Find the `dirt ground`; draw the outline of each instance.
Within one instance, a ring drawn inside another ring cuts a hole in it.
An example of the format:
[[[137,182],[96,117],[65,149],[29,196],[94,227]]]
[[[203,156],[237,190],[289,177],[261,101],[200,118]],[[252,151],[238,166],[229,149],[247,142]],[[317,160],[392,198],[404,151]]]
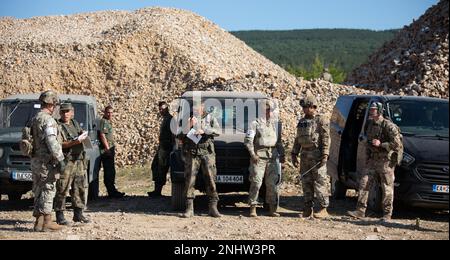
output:
[[[355,220],[345,216],[345,212],[354,208],[356,201],[356,197],[349,197],[345,200],[331,201],[330,212],[332,218],[325,220],[299,218],[303,205],[298,187],[294,185],[283,185],[280,201],[280,218],[265,217],[266,212],[263,208],[258,209],[259,218],[248,218],[248,207],[245,203],[246,193],[222,195],[220,211],[224,216],[218,220],[207,216],[207,198],[201,194],[195,201],[195,217],[188,219],[179,218],[179,213],[172,210],[170,204],[170,184],[163,189],[164,198],[151,199],[146,196],[146,192],[152,189],[147,168],[136,170],[120,170],[117,180],[119,189],[126,192],[128,196],[122,199],[109,199],[104,197],[89,203],[86,215],[93,221],[88,224],[74,224],[60,232],[48,233],[33,233],[32,201],[27,194],[20,202],[9,202],[4,195],[0,203],[0,239],[37,240],[59,239],[68,240],[104,240],[108,239],[119,240],[139,239],[148,240],[190,240],[194,239],[207,240],[225,239],[230,240],[300,240],[311,239],[340,240],[344,239],[371,240],[449,240],[449,211],[438,212],[401,207],[396,210],[391,223],[380,223],[377,218],[369,218],[363,221]],[[73,213],[70,207],[65,217],[71,219]],[[101,196],[106,193],[101,188]]]

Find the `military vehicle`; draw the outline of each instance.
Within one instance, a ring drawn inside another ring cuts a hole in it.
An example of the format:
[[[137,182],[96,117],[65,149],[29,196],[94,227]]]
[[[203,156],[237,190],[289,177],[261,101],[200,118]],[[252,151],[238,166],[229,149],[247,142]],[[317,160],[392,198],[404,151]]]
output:
[[[216,155],[217,176],[216,181],[217,189],[219,193],[239,192],[248,192],[250,186],[249,179],[249,172],[250,156],[244,144],[245,135],[249,126],[254,119],[266,113],[260,110],[267,99],[265,95],[255,92],[236,92],[214,91],[206,91],[204,92],[186,92],[180,97],[177,108],[178,115],[175,117],[177,121],[174,131],[179,131],[192,115],[192,111],[193,103],[199,100],[205,103],[206,108],[218,119],[222,132],[220,136],[214,139],[214,143]],[[171,154],[170,160],[172,187],[172,205],[174,209],[183,209],[185,206],[184,187],[185,188],[184,165],[182,152],[180,148],[182,144],[178,143]],[[201,171],[198,173],[195,188],[201,191],[205,191],[205,186]],[[279,122],[279,133],[281,133],[281,125]],[[281,175],[281,165],[279,165],[279,171]],[[277,135],[281,138],[281,134]]]
[[[4,194],[8,195],[9,200],[19,200],[26,193],[32,189],[32,178],[30,162],[30,158],[22,154],[19,145],[22,135],[22,130],[39,111],[41,107],[38,99],[40,94],[22,94],[10,96],[0,101],[0,194]],[[96,128],[97,122],[97,106],[95,98],[90,96],[72,95],[59,95],[61,102],[72,102],[75,112],[75,118],[83,129],[89,132],[89,135],[93,148],[85,151],[88,158],[88,167],[87,171],[89,183],[89,198],[95,198],[98,194],[98,169],[100,165],[100,155]],[[59,118],[59,106],[54,113],[55,118]]]

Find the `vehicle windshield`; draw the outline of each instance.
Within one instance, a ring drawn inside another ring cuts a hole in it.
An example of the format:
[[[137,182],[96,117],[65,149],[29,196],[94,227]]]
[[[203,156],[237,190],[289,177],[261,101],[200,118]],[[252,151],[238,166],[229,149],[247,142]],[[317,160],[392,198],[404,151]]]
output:
[[[229,99],[212,99],[206,100],[205,104],[206,108],[218,121],[220,125],[221,129],[226,130],[230,129],[245,133],[248,129],[249,123],[253,121],[257,118],[260,113],[259,108],[259,102],[262,100],[255,100],[235,99],[231,98]],[[188,102],[190,108],[192,108],[192,100],[186,99]],[[183,111],[183,117],[189,116]]]
[[[30,120],[39,112],[41,107],[38,101],[23,100],[19,101],[5,102],[0,102],[0,128],[25,127]],[[86,104],[82,103],[73,103],[75,111],[75,118],[80,124],[83,129],[86,129]],[[55,118],[59,118],[59,113],[57,109],[56,109],[54,114]]]
[[[389,113],[393,122],[397,124],[405,135],[411,135],[429,137],[442,137],[449,138],[449,102],[430,101],[396,100],[398,101],[392,101],[388,103]]]

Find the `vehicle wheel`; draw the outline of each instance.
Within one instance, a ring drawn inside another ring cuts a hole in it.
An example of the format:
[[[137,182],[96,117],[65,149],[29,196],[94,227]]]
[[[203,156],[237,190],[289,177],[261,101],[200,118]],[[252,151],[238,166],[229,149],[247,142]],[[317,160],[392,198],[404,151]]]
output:
[[[331,179],[331,193],[334,199],[339,199],[337,200],[345,199],[346,197],[347,187],[340,181],[333,178],[329,178]]]
[[[174,210],[184,210],[186,207],[186,200],[184,192],[185,186],[185,184],[181,182],[175,182],[177,183],[172,183],[171,188],[171,204]]]
[[[373,189],[371,190],[369,194],[368,205],[368,209],[373,212],[378,213],[382,211],[382,192],[381,187],[377,184],[378,185],[374,185]]]
[[[14,192],[12,193],[8,193],[8,197],[9,201],[16,201],[21,200],[22,194],[23,193]]]
[[[88,194],[88,200],[94,200],[98,199],[99,193],[99,180],[97,177],[97,179],[92,181],[89,185]]]

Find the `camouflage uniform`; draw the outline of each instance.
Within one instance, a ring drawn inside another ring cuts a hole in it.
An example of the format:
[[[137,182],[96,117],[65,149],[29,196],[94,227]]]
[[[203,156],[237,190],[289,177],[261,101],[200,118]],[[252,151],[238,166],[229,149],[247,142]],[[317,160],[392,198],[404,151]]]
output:
[[[53,223],[51,219],[51,214],[53,207],[53,202],[56,190],[55,185],[60,173],[64,170],[64,157],[62,150],[61,141],[59,140],[58,127],[57,123],[50,113],[52,112],[43,108],[33,119],[30,128],[33,146],[31,158],[31,167],[33,179],[34,206],[33,215],[36,219],[34,226],[34,231],[61,230],[60,226]],[[58,102],[57,94],[52,91],[45,91],[40,95],[39,100],[42,105],[56,105]]]
[[[244,142],[252,158],[258,157],[260,159],[255,163],[252,159],[251,161],[249,170],[250,172],[249,180],[250,182],[249,199],[248,201],[250,205],[257,205],[258,194],[264,178],[265,178],[266,192],[266,203],[273,206],[278,205],[279,195],[279,185],[281,181],[281,171],[276,159],[284,157],[284,149],[282,145],[281,140],[278,136],[278,123],[273,119],[267,119],[259,118],[251,123]]]
[[[393,209],[394,189],[394,170],[397,163],[397,159],[393,160],[395,150],[402,149],[402,144],[401,135],[397,126],[389,120],[380,117],[377,121],[373,120],[369,120],[367,131],[367,136],[369,143],[367,146],[367,161],[360,181],[358,202],[357,205],[357,210],[365,213],[367,207],[367,203],[370,191],[377,181],[379,181],[383,192],[382,201],[382,206],[385,218],[392,216]],[[381,141],[381,147],[374,147],[371,143],[373,139],[377,139]]]
[[[300,120],[297,127],[297,133],[292,152],[293,156],[297,156],[300,152],[300,168],[302,173],[307,171],[313,167],[318,163],[321,162],[324,157],[329,155],[330,140],[329,127],[329,122],[323,116],[317,115],[312,118],[307,118],[305,117]],[[305,209],[311,209],[314,205],[314,197],[316,197],[318,203],[323,210],[329,207],[329,177],[327,173],[326,164],[312,169],[309,173],[302,177],[302,185],[305,204]]]
[[[220,126],[216,118],[215,118],[210,114],[206,114],[192,127],[195,129],[202,129],[204,133],[199,143],[196,144],[185,135],[183,142],[183,152],[185,160],[185,191],[187,202],[187,210],[183,217],[189,217],[193,215],[193,201],[195,197],[195,188],[196,176],[201,168],[206,186],[206,192],[209,198],[210,212],[211,216],[219,217],[220,216],[217,210],[217,203],[219,199],[215,182],[217,173],[216,164],[216,157],[213,139],[220,135]]]
[[[32,123],[31,128],[33,139],[34,152],[31,161],[31,165],[33,176],[34,209],[33,216],[37,217],[41,214],[47,215],[52,213],[53,205],[53,200],[55,196],[56,189],[55,184],[59,173],[54,165],[59,161],[63,161],[64,157],[62,150],[61,143],[58,139],[58,125],[54,118],[49,114],[43,111],[42,111],[37,114]]]
[[[55,211],[63,211],[66,209],[65,204],[66,198],[69,194],[69,189],[73,208],[84,209],[86,204],[86,192],[88,187],[87,183],[85,155],[83,144],[79,144],[67,149],[62,149],[65,156],[66,164],[65,170],[57,182],[57,192],[55,200]],[[63,144],[65,142],[69,142],[76,139],[83,131],[79,124],[76,120],[72,119],[67,125],[63,121],[59,121]]]
[[[163,118],[160,128],[159,141],[159,145],[157,153],[152,164],[152,168],[153,180],[155,183],[155,190],[161,193],[161,189],[166,183],[167,179],[167,175],[169,168],[169,159],[174,143],[174,138],[170,126],[173,117],[168,112]]]

